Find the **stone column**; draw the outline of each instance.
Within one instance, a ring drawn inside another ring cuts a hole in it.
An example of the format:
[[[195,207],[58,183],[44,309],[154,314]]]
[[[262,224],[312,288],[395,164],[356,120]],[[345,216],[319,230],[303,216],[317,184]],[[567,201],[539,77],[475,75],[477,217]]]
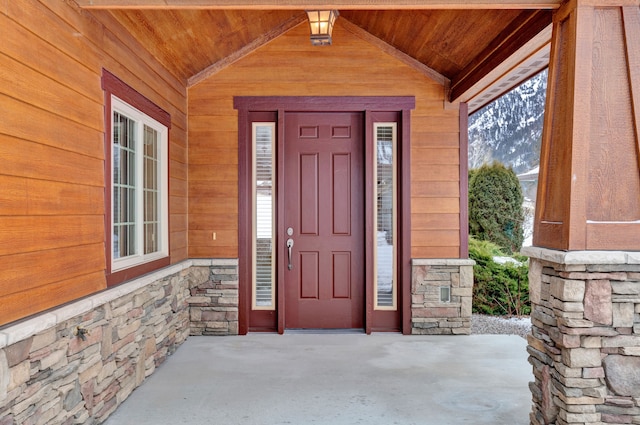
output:
[[[238,259],[194,259],[191,272],[194,277],[190,282],[190,296],[187,300],[190,312],[190,335],[237,335],[239,327],[238,310],[239,291],[238,278]]]
[[[532,365],[535,379],[530,385],[533,398],[533,407],[530,417],[531,425],[572,424],[594,425],[609,424],[640,424],[640,252],[604,251],[559,251],[540,248],[526,248],[522,252],[530,257],[530,287],[532,307],[532,332],[528,339],[529,361]]]

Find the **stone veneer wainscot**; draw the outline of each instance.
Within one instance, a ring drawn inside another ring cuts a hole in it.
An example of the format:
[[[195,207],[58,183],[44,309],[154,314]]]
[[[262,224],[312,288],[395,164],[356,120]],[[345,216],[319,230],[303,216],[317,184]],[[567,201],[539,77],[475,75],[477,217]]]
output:
[[[466,259],[414,259],[412,260],[411,311],[412,334],[470,334],[472,309],[473,283],[473,269],[474,261]],[[440,288],[444,286],[450,287],[450,302],[440,302]]]
[[[534,404],[530,419],[531,425],[572,424],[590,425],[617,424],[640,424],[640,252],[588,251],[565,252],[539,248],[525,248],[522,253],[530,257],[530,297],[532,304],[532,333],[528,339],[529,362],[533,365],[535,381],[530,384]]]
[[[103,422],[138,386],[184,342],[189,335],[234,335],[238,333],[238,259],[194,260],[179,263],[27,320],[0,329],[0,425],[62,423],[94,424]],[[466,334],[470,333],[471,303],[473,284],[473,260],[414,260],[412,266],[412,322],[414,334]],[[439,289],[442,285],[450,287],[451,302],[440,303]],[[80,339],[75,333],[78,327],[89,330],[86,340]]]
[[[203,311],[223,311],[225,315],[216,315],[215,320],[195,321],[196,329],[215,328],[216,334],[237,334],[237,260],[219,260],[187,260],[27,320],[0,329],[0,425],[28,424],[69,423],[94,424],[103,422],[130,394],[139,385],[185,341],[191,330],[190,316],[203,317]],[[84,341],[75,335],[78,326],[89,331]],[[191,295],[208,292],[207,300]]]

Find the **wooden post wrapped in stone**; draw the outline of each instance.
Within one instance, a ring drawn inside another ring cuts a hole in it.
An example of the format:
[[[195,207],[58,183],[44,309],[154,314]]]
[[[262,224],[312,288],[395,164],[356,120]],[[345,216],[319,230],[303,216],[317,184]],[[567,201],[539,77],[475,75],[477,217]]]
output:
[[[640,2],[636,0],[568,0],[554,13],[552,42],[533,242],[535,247],[524,252],[531,257],[530,282],[533,327],[528,349],[536,381],[531,384],[534,405],[530,420],[532,425],[569,424],[640,424]]]

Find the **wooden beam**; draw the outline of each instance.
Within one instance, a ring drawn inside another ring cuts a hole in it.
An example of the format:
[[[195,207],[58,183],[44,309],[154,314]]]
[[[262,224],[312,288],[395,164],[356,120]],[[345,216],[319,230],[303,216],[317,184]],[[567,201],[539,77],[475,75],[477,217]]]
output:
[[[261,47],[298,25],[306,21],[307,18],[305,13],[301,13],[291,18],[268,32],[263,34],[259,37],[245,46],[194,75],[187,80],[187,87],[192,87],[205,79],[238,61],[257,49]]]
[[[450,9],[557,9],[563,0],[398,0],[394,1],[386,0],[284,0],[277,1],[261,0],[75,0],[79,7],[99,9],[247,9],[298,10],[309,9],[325,9],[376,10]]]
[[[523,12],[508,26],[464,69],[452,80],[451,95],[452,100],[460,98],[463,94],[510,57],[546,28],[550,27],[552,20],[552,12],[541,10],[533,13]]]
[[[637,104],[640,100],[636,92],[638,83],[640,19],[637,5],[631,7],[610,5],[624,0],[598,0],[601,4],[592,5],[593,0],[570,0],[554,17],[554,25],[541,153],[536,214],[534,222],[534,246],[563,250],[640,250],[640,161]]]
[[[449,79],[416,59],[399,50],[370,33],[344,18],[340,18],[340,24],[347,30],[356,36],[373,45],[391,56],[407,65],[431,79],[446,87],[449,85]]]
[[[630,82],[631,102],[631,107],[634,124],[639,165],[638,169],[640,170],[640,10],[636,7],[627,7],[622,7],[625,41],[625,45],[628,63],[628,70]]]

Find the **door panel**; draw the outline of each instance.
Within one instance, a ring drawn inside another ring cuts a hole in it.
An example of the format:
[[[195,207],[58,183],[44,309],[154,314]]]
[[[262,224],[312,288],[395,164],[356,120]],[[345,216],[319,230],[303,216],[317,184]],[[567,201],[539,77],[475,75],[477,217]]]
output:
[[[285,327],[290,328],[362,328],[364,323],[364,191],[362,113],[287,113],[285,117],[284,170],[284,227],[293,229],[293,235],[283,235],[284,239],[292,238],[291,269],[286,266],[284,274],[285,302]]]
[[[333,252],[333,298],[350,298],[351,278],[351,252]]]
[[[350,235],[350,230],[352,217],[351,214],[351,186],[344,183],[349,181],[351,174],[351,155],[347,154],[333,154],[332,168],[333,174],[332,190],[333,222],[333,235]]]
[[[316,152],[311,154],[300,154],[300,162],[299,173],[300,187],[304,188],[300,195],[299,211],[300,219],[300,233],[307,235],[318,235],[319,194],[318,155]]]
[[[319,299],[319,252],[299,252],[300,276],[299,275],[300,292],[300,299]]]

